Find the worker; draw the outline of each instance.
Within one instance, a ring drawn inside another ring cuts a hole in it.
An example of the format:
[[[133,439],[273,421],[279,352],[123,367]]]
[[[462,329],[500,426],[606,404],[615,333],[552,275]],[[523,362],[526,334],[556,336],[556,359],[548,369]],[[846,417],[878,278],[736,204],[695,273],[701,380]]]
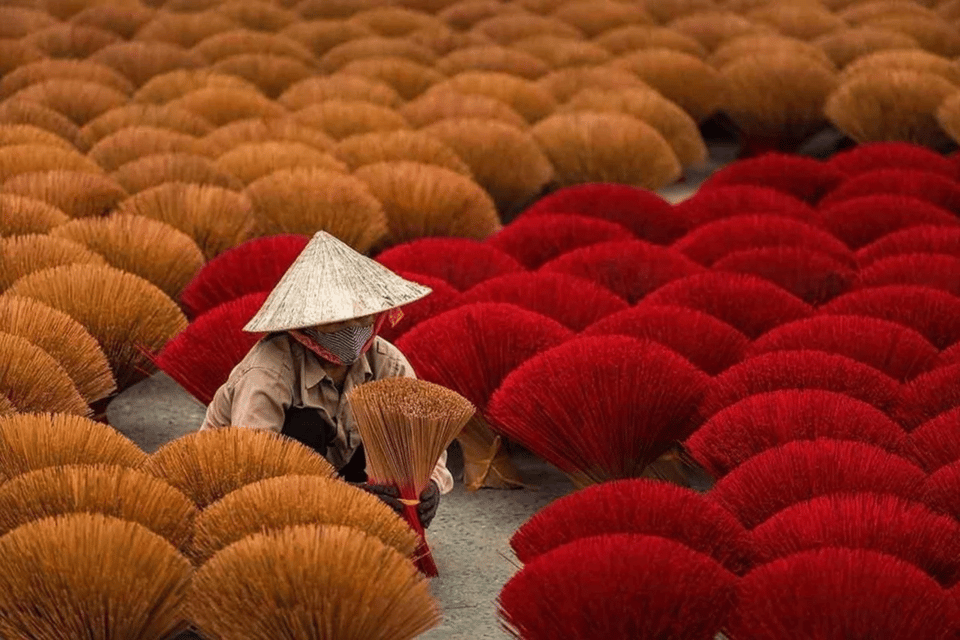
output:
[[[368,484],[363,446],[346,397],[352,388],[367,382],[392,377],[416,377],[404,354],[377,334],[386,322],[396,323],[400,307],[428,295],[431,289],[404,279],[323,231],[313,237],[243,331],[266,334],[232,371],[226,383],[219,388],[207,410],[201,430],[231,425],[271,430],[296,439],[323,455],[338,471],[343,479],[373,493],[399,513],[403,507],[397,487]],[[428,527],[437,511],[441,494],[447,493],[454,487],[444,451],[433,470],[430,483],[421,496],[418,510],[423,526]]]

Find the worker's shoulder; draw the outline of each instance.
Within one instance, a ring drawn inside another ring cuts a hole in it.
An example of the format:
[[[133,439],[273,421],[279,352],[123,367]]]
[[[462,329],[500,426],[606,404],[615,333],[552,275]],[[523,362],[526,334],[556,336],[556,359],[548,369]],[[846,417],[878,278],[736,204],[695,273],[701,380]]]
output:
[[[376,357],[383,359],[398,359],[406,362],[406,359],[402,352],[394,345],[378,335],[373,342],[371,351],[373,352]]]
[[[254,370],[281,373],[292,370],[291,342],[287,333],[275,333],[266,336],[257,342],[240,362],[234,370],[236,374],[242,374]]]
[[[372,362],[372,367],[377,374],[378,370],[382,370],[390,376],[403,375],[396,372],[399,369],[407,369],[411,368],[409,362],[401,351],[394,345],[385,339],[379,336],[375,339],[371,348]]]

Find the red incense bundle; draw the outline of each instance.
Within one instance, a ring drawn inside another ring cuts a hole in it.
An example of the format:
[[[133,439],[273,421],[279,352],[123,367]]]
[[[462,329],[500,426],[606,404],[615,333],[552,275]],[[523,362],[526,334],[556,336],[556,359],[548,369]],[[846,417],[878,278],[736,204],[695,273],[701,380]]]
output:
[[[922,225],[901,230],[884,236],[856,252],[857,261],[863,269],[884,258],[909,254],[928,253],[960,257],[960,228],[946,228],[941,226],[927,225]]]
[[[881,169],[860,174],[849,178],[823,197],[819,203],[821,210],[840,202],[856,198],[886,194],[912,197],[932,204],[955,213],[960,213],[960,186],[952,179],[941,174],[909,169]]]
[[[425,540],[417,508],[419,497],[429,482],[438,459],[474,414],[476,409],[470,402],[455,392],[442,386],[412,378],[387,378],[356,387],[347,396],[364,445],[370,483],[396,486],[399,490],[405,518],[422,539],[415,555],[415,563],[426,576],[437,576],[437,568]]]
[[[194,318],[222,304],[251,293],[270,291],[304,248],[309,240],[307,236],[292,234],[283,234],[249,240],[224,252],[208,262],[185,288],[179,299],[189,317]]]
[[[834,155],[825,164],[840,171],[850,177],[873,171],[885,169],[908,169],[940,174],[950,178],[956,178],[956,167],[946,158],[930,149],[917,145],[901,142],[874,142],[857,145],[850,149]]]
[[[647,190],[620,184],[606,183],[586,183],[560,189],[541,199],[523,212],[521,219],[547,214],[570,214],[586,216],[615,223],[628,229],[639,238],[658,244],[668,244],[680,237],[688,230],[685,221],[670,204],[657,194]]]
[[[725,167],[715,173],[703,184],[701,188],[713,188],[732,185],[750,185],[771,188],[788,194],[814,205],[822,196],[840,183],[846,177],[839,169],[814,159],[793,154],[775,153],[768,153],[757,157],[741,160]]]
[[[819,225],[844,242],[853,250],[858,250],[887,235],[901,230],[924,225],[931,225],[948,228],[960,226],[960,222],[952,212],[935,203],[910,195],[895,193],[870,193],[831,203],[820,208],[817,213]]]

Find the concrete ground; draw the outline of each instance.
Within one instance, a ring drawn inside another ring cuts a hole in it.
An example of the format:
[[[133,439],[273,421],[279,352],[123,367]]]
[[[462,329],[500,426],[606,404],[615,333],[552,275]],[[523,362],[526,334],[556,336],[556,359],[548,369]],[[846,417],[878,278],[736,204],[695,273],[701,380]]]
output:
[[[443,622],[439,627],[421,636],[425,640],[499,640],[510,637],[499,626],[495,603],[501,588],[520,567],[508,545],[509,537],[535,513],[553,500],[573,491],[573,486],[565,476],[550,465],[529,454],[521,453],[514,458],[530,489],[511,491],[483,490],[468,494],[459,482],[452,493],[444,497],[428,537],[440,574],[431,584],[443,612]],[[162,372],[126,390],[110,404],[107,414],[109,423],[150,453],[169,441],[198,429],[206,409]],[[677,202],[690,196],[711,173],[735,158],[737,149],[727,141],[710,141],[710,162],[686,172],[684,180],[659,192],[668,201]],[[463,468],[455,444],[451,451],[450,466],[456,478]]]

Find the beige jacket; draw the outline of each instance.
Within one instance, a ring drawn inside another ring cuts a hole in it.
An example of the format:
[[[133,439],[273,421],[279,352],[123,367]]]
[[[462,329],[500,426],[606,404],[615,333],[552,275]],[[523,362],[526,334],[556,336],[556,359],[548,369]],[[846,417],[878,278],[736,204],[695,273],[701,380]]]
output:
[[[326,458],[336,468],[341,468],[348,462],[361,442],[354,418],[345,397],[352,388],[363,383],[390,377],[416,377],[412,367],[400,351],[386,340],[378,337],[367,352],[349,368],[341,395],[315,355],[285,333],[270,335],[257,343],[231,373],[226,383],[220,387],[209,406],[201,430],[232,425],[272,430],[279,433],[283,427],[286,408],[293,407],[316,408],[323,419],[336,428],[337,436],[328,448]],[[432,474],[442,493],[448,493],[453,487],[453,478],[446,466],[447,455],[444,451]]]

